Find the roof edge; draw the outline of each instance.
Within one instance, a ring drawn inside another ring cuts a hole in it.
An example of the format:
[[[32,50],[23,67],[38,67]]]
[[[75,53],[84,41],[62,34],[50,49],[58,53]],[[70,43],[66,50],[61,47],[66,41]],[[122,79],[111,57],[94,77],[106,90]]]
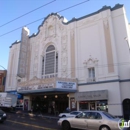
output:
[[[60,15],[57,13],[52,13],[46,16],[41,24],[41,25],[38,26],[38,32],[36,33],[34,33],[30,36],[28,37],[31,38],[37,36],[40,32],[40,27],[43,26],[43,25],[48,18],[53,15],[57,16],[59,19],[63,19],[62,22],[64,25],[67,25],[73,22],[78,21],[85,18],[95,15],[101,12],[109,9],[109,10],[113,11],[123,7],[125,5],[121,4],[117,3],[119,4],[116,4],[112,9],[111,6],[106,6],[106,5],[102,7],[102,8],[97,11],[86,15],[79,18],[77,18],[73,17],[70,21],[66,22],[64,22],[64,18],[66,17]],[[21,43],[19,42],[21,41],[18,42],[16,41],[13,43],[12,44],[10,47],[10,48],[15,44]]]
[[[12,48],[12,46],[21,42],[22,41],[16,40],[14,43],[13,42],[9,48]]]

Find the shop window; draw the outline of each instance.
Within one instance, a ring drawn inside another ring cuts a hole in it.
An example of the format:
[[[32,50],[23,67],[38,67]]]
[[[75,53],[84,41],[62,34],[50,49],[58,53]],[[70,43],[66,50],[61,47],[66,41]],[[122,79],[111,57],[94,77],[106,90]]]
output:
[[[97,101],[97,110],[102,111],[107,111],[108,113],[108,106],[107,101]]]
[[[82,110],[89,110],[89,106],[88,102],[83,101],[79,103],[79,109]]]
[[[23,100],[22,99],[18,99],[17,102],[16,108],[24,107],[23,106]]]

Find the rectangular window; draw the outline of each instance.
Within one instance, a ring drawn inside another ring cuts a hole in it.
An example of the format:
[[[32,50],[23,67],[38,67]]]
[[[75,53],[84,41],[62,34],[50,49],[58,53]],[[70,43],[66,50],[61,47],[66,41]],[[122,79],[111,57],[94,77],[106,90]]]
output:
[[[95,78],[95,69],[93,68],[88,68],[88,77],[91,78]]]
[[[89,103],[85,101],[81,101],[80,103],[79,101],[79,109],[82,110],[89,110]]]
[[[92,68],[88,68],[88,77],[87,82],[92,82],[96,81],[95,76],[95,68],[93,66]]]

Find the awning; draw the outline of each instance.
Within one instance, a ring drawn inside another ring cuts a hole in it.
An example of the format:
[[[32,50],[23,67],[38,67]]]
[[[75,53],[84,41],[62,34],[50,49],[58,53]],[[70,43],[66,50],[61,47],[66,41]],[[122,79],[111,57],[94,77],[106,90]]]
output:
[[[10,93],[16,95],[17,95],[18,99],[22,99],[23,97],[24,96],[20,94],[16,91],[7,91],[5,92]]]
[[[54,92],[62,92],[73,93],[77,92],[77,90],[63,89],[54,88],[52,89],[47,89],[41,90],[37,90],[25,91],[27,90],[23,91],[19,91],[18,93],[23,94],[27,94],[40,93]]]
[[[75,93],[75,97],[76,101],[82,101],[89,100],[87,101],[92,100],[108,100],[108,90],[98,90],[96,91],[91,91],[83,92],[79,92]]]

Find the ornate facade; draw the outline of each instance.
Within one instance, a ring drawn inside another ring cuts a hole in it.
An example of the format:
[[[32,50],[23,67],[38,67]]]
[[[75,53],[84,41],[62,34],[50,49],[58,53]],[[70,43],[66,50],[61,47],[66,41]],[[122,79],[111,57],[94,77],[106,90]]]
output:
[[[126,37],[130,40],[130,31],[128,23],[123,5],[116,4],[113,8],[105,6],[98,11],[80,18],[73,18],[72,20],[68,21],[63,17],[57,14],[53,13],[47,16],[43,22],[38,28],[39,29],[38,33],[31,36],[29,36],[29,29],[25,26],[22,31],[21,41],[17,41],[11,45],[10,50],[10,55],[9,60],[7,80],[6,87],[6,91],[15,90],[24,95],[24,100],[28,101],[28,105],[27,110],[31,109],[32,104],[35,104],[33,100],[37,98],[38,94],[42,95],[39,100],[45,105],[51,102],[55,103],[61,113],[68,105],[71,109],[83,110],[89,109],[93,106],[94,110],[99,108],[105,110],[115,115],[121,116],[125,115],[125,105],[123,107],[123,103],[127,100],[130,101],[130,73],[129,75],[130,65],[128,64],[130,61],[129,49],[128,44],[124,38]],[[63,99],[62,95],[67,97],[66,101],[67,105],[65,106],[60,106],[61,102],[59,98]]]

